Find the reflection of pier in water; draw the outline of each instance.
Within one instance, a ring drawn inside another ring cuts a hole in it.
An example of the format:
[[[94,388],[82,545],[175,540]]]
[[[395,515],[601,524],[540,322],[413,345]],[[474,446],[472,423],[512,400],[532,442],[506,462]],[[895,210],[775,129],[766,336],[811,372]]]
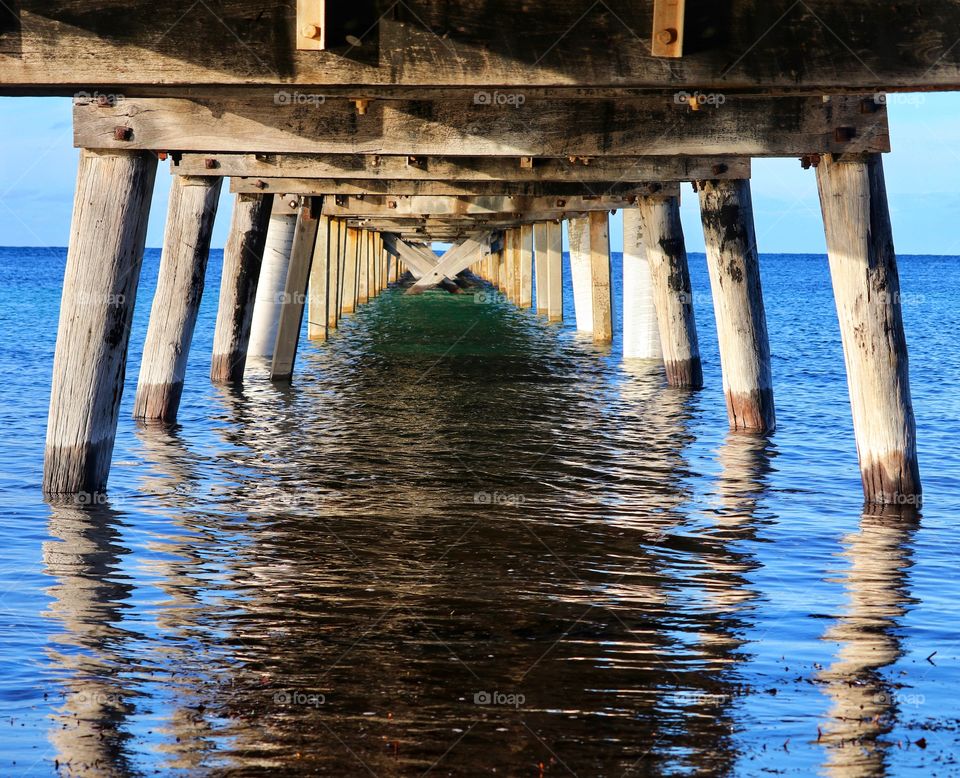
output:
[[[902,657],[901,641],[897,633],[900,621],[913,601],[909,593],[908,571],[911,565],[910,541],[916,525],[895,513],[889,516],[864,514],[858,530],[845,538],[842,556],[850,565],[841,578],[849,596],[846,611],[824,635],[824,640],[839,644],[835,659],[819,676],[832,703],[828,719],[821,727],[821,742],[826,751],[822,773],[842,778],[887,775],[886,752],[893,744],[883,738],[891,731],[897,719],[901,701],[909,696],[909,689],[899,692],[900,685],[884,678],[882,671]]]

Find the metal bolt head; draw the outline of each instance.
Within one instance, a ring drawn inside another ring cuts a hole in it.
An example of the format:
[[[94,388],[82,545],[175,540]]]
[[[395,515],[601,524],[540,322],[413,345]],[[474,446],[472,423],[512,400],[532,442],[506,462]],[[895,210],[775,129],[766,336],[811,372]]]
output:
[[[725,163],[720,163],[712,166],[712,171],[713,175],[718,176],[723,174],[728,171],[728,167]]]
[[[308,39],[316,39],[320,37],[321,30],[319,26],[311,24],[307,24],[301,27],[301,37]]]
[[[123,126],[119,126],[114,128],[114,139],[118,141],[130,141],[133,137],[133,128]]]
[[[656,36],[658,42],[663,45],[669,45],[675,43],[678,38],[678,31],[674,28],[666,28],[659,31]]]
[[[219,167],[219,164],[217,160],[212,158],[206,158],[204,161],[204,168],[210,170],[215,169]]]

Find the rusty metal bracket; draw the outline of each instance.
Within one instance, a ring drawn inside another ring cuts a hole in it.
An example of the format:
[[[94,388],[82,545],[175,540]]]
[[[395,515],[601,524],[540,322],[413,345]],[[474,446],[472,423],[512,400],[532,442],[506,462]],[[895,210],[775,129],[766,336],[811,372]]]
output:
[[[651,54],[658,57],[680,58],[683,53],[683,42],[685,7],[685,0],[654,0],[653,27]]]

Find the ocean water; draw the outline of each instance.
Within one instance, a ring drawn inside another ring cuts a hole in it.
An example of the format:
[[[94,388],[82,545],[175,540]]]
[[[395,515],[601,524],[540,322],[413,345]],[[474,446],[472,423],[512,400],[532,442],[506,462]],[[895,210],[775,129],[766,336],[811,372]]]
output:
[[[509,305],[434,292],[413,299],[393,290],[361,309],[327,344],[302,344],[294,385],[277,389],[254,371],[241,392],[214,388],[207,379],[221,256],[214,254],[177,428],[141,427],[131,420],[132,401],[159,255],[146,255],[108,500],[94,505],[45,503],[39,491],[47,404],[65,250],[7,248],[0,258],[0,776],[504,775],[519,776],[760,775],[960,775],[960,647],[957,524],[960,520],[959,257],[903,256],[900,265],[925,497],[922,517],[912,522],[864,515],[839,337],[825,256],[762,257],[779,427],[769,438],[728,433],[704,257],[690,255],[706,386],[695,394],[668,389],[659,370],[623,364],[618,348],[599,350],[575,333],[568,278],[565,323],[557,327]]]

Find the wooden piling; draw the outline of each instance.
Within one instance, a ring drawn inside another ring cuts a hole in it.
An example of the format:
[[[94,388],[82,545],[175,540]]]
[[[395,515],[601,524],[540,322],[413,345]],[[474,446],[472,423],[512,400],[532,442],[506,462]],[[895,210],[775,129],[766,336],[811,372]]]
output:
[[[133,412],[135,418],[173,423],[177,417],[191,344],[203,292],[213,228],[223,181],[221,177],[186,178],[174,175],[171,187],[159,273],[145,342]]]
[[[225,247],[217,321],[215,330],[211,371],[211,381],[216,384],[239,383],[243,379],[254,304],[272,204],[273,194],[260,195],[237,195],[228,239]]]
[[[341,304],[341,314],[354,313],[357,303],[359,230],[347,227],[346,231],[344,249],[343,278]]]
[[[609,243],[609,215],[607,211],[590,212],[589,219],[590,266],[591,276],[591,303],[593,339],[596,344],[610,344],[613,338],[613,316],[611,266]]]
[[[100,493],[108,478],[125,375],[128,343],[140,273],[157,160],[150,152],[96,152],[83,150],[80,156],[53,371],[44,461],[43,491],[48,494]]]
[[[279,321],[283,305],[283,295],[289,268],[294,237],[297,225],[297,213],[289,211],[284,203],[285,212],[272,214],[269,221],[251,323],[251,330],[247,353],[248,359],[268,360],[272,358]]]
[[[341,220],[332,220],[329,225],[328,262],[329,273],[327,307],[327,331],[328,335],[338,327],[341,308],[343,270],[345,250],[344,251],[345,228]]]
[[[730,427],[739,430],[770,431],[775,427],[775,418],[770,351],[763,300],[749,179],[700,181],[699,186],[701,214],[717,329],[724,389]]]
[[[623,287],[623,355],[624,359],[662,360],[663,355],[650,270],[642,235],[641,217],[637,208],[626,208],[623,213],[624,236],[622,281]]]
[[[547,227],[547,248],[546,269],[547,312],[548,320],[552,322],[563,322],[563,284],[562,261],[562,225],[557,222],[548,222]]]
[[[842,161],[825,156],[816,169],[836,306],[840,325],[856,439],[866,504],[919,508],[922,493],[916,449],[916,428],[909,385],[908,355],[902,319],[900,288],[881,157],[878,153],[857,158],[844,157]]]
[[[329,313],[329,302],[331,287],[330,271],[331,241],[331,220],[326,217],[320,217],[309,278],[307,338],[312,341],[322,341],[328,339]]]
[[[519,308],[530,308],[533,304],[533,228],[531,224],[523,224],[519,230],[519,278],[520,282],[519,291]]]
[[[368,233],[364,230],[358,230],[357,237],[357,284],[356,305],[366,304],[370,298],[370,263]]]
[[[279,318],[271,368],[271,381],[288,381],[292,378],[302,325],[308,284],[316,249],[325,257],[326,253],[326,243],[321,240],[326,230],[320,231],[321,222],[309,201],[301,207],[297,216],[295,235],[292,244],[288,271],[283,294],[283,302]]]
[[[700,388],[703,383],[701,362],[694,315],[691,283],[677,197],[643,196],[637,202],[641,222],[640,229],[650,271],[664,363],[668,384],[675,387]]]
[[[568,221],[568,237],[571,274],[577,330],[581,332],[592,332],[593,326],[590,239],[590,223],[588,218],[573,218]]]

